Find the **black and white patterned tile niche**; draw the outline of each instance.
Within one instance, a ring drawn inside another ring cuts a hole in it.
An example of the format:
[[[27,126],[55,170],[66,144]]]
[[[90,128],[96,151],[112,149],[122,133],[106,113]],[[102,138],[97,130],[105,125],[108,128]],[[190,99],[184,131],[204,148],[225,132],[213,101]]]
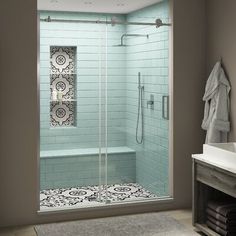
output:
[[[76,47],[52,46],[50,48],[50,64],[51,68],[50,79],[50,89],[51,93],[50,112],[50,125],[53,127],[68,127],[76,125]],[[53,93],[57,93],[56,94],[61,93],[61,99],[55,99],[55,95],[53,97]]]

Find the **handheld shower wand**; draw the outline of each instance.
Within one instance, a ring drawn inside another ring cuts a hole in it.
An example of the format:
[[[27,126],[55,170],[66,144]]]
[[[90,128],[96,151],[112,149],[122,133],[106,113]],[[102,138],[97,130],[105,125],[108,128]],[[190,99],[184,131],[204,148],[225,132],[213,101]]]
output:
[[[136,127],[136,141],[138,144],[142,144],[143,142],[144,133],[143,135],[144,128],[143,111],[143,96],[144,86],[141,85],[141,74],[139,71],[138,76],[138,111]],[[141,117],[141,137],[139,137],[138,133],[139,129],[140,121],[140,115]]]

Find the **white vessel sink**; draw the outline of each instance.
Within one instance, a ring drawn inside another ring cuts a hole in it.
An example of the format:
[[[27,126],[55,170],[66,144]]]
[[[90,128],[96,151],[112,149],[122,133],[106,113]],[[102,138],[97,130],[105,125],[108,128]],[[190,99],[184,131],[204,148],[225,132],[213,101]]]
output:
[[[217,164],[215,165],[220,166],[223,168],[236,170],[236,143],[216,143],[212,144],[204,144],[203,147],[203,155],[201,155],[201,159],[204,159],[205,162],[208,162],[212,164]]]

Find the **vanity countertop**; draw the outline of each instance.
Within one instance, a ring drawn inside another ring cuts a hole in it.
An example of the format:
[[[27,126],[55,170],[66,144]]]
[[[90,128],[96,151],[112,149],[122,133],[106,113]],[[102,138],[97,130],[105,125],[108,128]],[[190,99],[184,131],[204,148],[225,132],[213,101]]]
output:
[[[236,174],[236,165],[232,166],[234,165],[229,165],[229,163],[218,162],[214,159],[210,158],[212,157],[205,154],[194,154],[193,153],[192,158],[198,161],[204,162],[205,163],[219,168],[230,172]]]

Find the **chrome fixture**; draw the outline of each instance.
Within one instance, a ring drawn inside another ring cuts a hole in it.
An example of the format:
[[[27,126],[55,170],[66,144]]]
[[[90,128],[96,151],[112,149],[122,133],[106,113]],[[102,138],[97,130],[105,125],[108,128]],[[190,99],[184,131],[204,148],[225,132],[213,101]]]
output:
[[[41,19],[40,20],[40,21],[49,22],[67,22],[78,23],[103,24],[109,24],[113,26],[118,25],[135,25],[152,26],[156,26],[156,28],[158,28],[162,26],[171,26],[171,24],[169,23],[163,23],[161,19],[156,19],[154,23],[137,22],[133,22],[121,21],[117,20],[116,17],[112,17],[110,21],[104,20],[77,20],[59,19],[52,19],[49,15],[47,18]]]
[[[144,133],[143,135],[144,127],[144,122],[143,115],[144,117],[143,110],[143,98],[144,86],[141,85],[141,74],[139,71],[138,76],[138,111],[136,127],[136,141],[138,144],[142,144],[143,143],[143,139]],[[140,114],[141,116],[141,136],[139,140],[138,133],[140,122]]]
[[[169,120],[169,97],[168,95],[164,95],[163,97],[162,95],[162,118],[168,120]]]
[[[158,28],[162,26],[171,26],[171,24],[169,23],[163,23],[161,19],[159,18],[160,19],[156,19],[155,23],[156,21],[156,28]]]
[[[148,40],[149,36],[150,35],[142,34],[123,34],[121,37],[121,43],[117,45],[112,45],[114,46],[123,47],[128,46],[124,44],[124,38],[127,37],[146,37]]]
[[[149,108],[153,110],[154,108],[154,95],[152,94],[150,94],[150,98],[147,102],[147,108]]]

